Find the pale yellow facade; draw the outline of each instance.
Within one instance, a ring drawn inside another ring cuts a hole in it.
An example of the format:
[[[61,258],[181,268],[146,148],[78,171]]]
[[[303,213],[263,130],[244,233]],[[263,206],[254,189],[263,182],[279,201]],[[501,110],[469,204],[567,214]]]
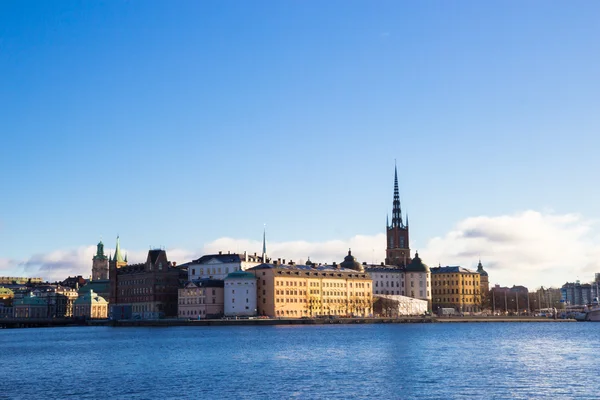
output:
[[[367,273],[332,267],[318,267],[263,264],[247,271],[256,275],[258,279],[258,314],[262,316],[296,318],[330,315],[335,316],[367,316],[372,315],[372,280]]]
[[[433,295],[433,307],[434,311],[439,308],[453,308],[457,311],[462,312],[476,312],[481,310],[481,297],[480,274],[462,267],[440,267],[431,269],[431,275]]]

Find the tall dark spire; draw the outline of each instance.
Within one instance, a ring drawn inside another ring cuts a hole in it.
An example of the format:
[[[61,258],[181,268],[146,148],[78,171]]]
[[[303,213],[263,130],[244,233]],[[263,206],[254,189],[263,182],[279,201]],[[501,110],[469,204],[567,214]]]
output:
[[[404,227],[402,219],[398,185],[397,168],[395,164],[394,194],[393,204],[392,221],[392,228],[399,227]]]

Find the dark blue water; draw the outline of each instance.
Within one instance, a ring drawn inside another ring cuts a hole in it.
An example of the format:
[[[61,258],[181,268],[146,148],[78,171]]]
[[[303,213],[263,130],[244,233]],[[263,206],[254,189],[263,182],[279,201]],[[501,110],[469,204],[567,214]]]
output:
[[[346,325],[261,327],[203,327],[133,328],[88,327],[0,330],[0,399],[43,398],[110,399],[193,398],[216,399],[373,399],[599,399],[600,391],[597,375],[600,369],[600,323],[471,323],[465,324]]]

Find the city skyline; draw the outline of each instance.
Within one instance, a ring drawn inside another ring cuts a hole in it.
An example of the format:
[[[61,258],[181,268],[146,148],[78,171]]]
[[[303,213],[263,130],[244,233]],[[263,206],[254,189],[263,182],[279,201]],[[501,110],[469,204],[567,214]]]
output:
[[[600,268],[597,202],[600,190],[593,182],[599,166],[594,151],[599,146],[598,91],[597,4],[588,1],[576,8],[565,5],[447,3],[421,4],[367,3],[287,4],[259,3],[240,5],[180,3],[175,7],[160,2],[96,4],[41,4],[33,10],[17,2],[0,4],[0,107],[3,138],[0,161],[0,179],[5,190],[0,217],[0,274],[65,278],[64,273],[89,275],[96,244],[101,237],[110,252],[119,234],[132,262],[142,261],[148,247],[164,246],[171,260],[181,262],[216,251],[261,252],[262,227],[266,223],[269,255],[277,257],[340,263],[349,247],[360,262],[379,263],[385,259],[385,221],[392,208],[393,164],[397,160],[401,207],[410,216],[411,246],[429,266],[456,265],[474,269],[480,258],[490,275],[490,284],[558,287],[567,281],[589,281]]]

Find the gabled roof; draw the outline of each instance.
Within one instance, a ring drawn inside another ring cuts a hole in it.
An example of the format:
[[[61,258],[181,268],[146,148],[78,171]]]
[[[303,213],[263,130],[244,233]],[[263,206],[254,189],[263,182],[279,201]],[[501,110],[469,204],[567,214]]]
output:
[[[194,260],[187,264],[207,264],[210,260],[214,259],[222,263],[240,263],[243,259],[240,254],[213,254],[211,255],[205,255],[196,260]]]

